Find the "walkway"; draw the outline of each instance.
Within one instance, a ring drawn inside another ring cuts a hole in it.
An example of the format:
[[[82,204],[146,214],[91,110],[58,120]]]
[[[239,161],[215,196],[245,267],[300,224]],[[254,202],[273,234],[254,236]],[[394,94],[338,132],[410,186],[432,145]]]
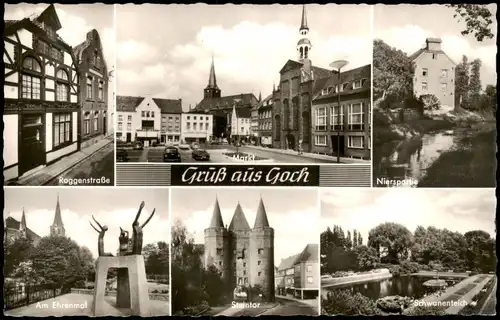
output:
[[[491,280],[492,276],[487,276],[473,288],[468,292],[460,297],[457,301],[464,302],[468,303],[469,304],[476,295],[485,287],[487,283]],[[447,314],[458,314],[460,310],[464,309],[465,303],[463,305],[459,304],[457,305],[451,306],[444,312]]]
[[[51,180],[69,170],[78,164],[90,157],[101,149],[114,142],[114,136],[108,136],[95,144],[72,154],[68,156],[64,157],[52,164],[44,167],[28,175],[14,181],[12,181],[12,185],[42,186],[50,182]],[[9,185],[8,181],[5,185]]]
[[[294,301],[301,303],[306,304],[317,310],[319,309],[319,298],[313,299],[304,299],[304,300],[293,297],[288,296],[276,295],[274,296],[277,298]]]
[[[257,308],[245,308],[231,307],[231,306],[223,311],[215,315],[216,316],[225,316],[229,317],[244,316],[257,316],[262,314],[279,306],[279,304],[275,303],[270,303],[260,302]]]
[[[480,311],[481,316],[482,315],[495,315],[496,313],[496,299],[497,301],[496,295],[497,285],[498,279],[495,279],[495,283],[494,286],[487,299],[483,305]]]

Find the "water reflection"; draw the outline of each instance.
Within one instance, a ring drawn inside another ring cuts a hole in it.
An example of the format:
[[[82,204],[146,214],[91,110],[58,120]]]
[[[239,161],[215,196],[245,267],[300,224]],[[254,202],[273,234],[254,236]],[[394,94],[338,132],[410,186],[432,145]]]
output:
[[[354,293],[359,293],[374,300],[388,296],[397,295],[411,297],[417,299],[421,298],[436,291],[436,288],[430,288],[423,286],[424,282],[433,278],[409,276],[403,276],[394,278],[386,279],[379,281],[373,281],[351,285],[339,286],[321,289],[330,291],[337,290],[343,290],[347,289]],[[456,283],[457,279],[447,279],[446,281],[449,287],[450,286]]]
[[[427,170],[439,157],[444,152],[450,150],[457,141],[452,130],[448,130],[426,135],[395,143],[392,142],[385,145],[379,150],[381,156],[374,159],[374,165],[378,170],[377,178],[384,178],[398,180],[406,180],[411,179],[419,181],[425,176]]]

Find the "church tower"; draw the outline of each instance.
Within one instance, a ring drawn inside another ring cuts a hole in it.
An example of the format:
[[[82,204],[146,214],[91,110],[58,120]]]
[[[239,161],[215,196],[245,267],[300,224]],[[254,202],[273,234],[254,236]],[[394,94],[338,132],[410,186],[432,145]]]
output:
[[[23,207],[23,209],[22,216],[19,230],[21,234],[22,237],[27,238],[27,225],[25,211]]]
[[[62,219],[60,206],[59,199],[59,194],[57,197],[57,201],[54,219],[52,226],[50,228],[50,235],[53,236],[60,236],[64,237],[65,235],[65,230],[64,225]]]
[[[229,276],[230,267],[229,262],[229,256],[228,233],[224,226],[218,199],[216,198],[210,225],[207,229],[204,230],[205,249],[204,264],[206,269],[211,265],[215,266],[226,281],[230,281]]]
[[[207,86],[204,90],[204,98],[220,98],[221,96],[221,91],[218,87],[217,85],[215,72],[214,63],[214,59],[212,55],[212,61],[210,71],[208,84]]]
[[[304,4],[302,10],[302,14],[301,25],[299,31],[300,37],[301,37],[297,44],[297,48],[298,58],[300,62],[304,62],[302,60],[309,59],[310,51],[312,47],[311,43],[308,37],[309,30],[307,22],[307,17],[306,8]]]
[[[252,286],[259,285],[262,289],[262,293],[266,301],[274,301],[275,295],[274,266],[274,229],[270,227],[268,220],[266,210],[262,199],[261,197],[257,212],[254,226],[251,232],[250,237],[251,267],[250,285]]]

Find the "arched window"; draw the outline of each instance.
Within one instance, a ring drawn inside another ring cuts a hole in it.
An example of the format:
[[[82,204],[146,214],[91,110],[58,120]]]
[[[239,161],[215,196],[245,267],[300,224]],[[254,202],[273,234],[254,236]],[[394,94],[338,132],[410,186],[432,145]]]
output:
[[[35,59],[31,57],[27,57],[23,60],[22,75],[22,87],[21,94],[22,98],[29,99],[41,99],[41,83],[42,69],[40,63]]]
[[[304,48],[301,46],[299,49],[300,54],[300,58],[301,60],[304,56],[304,50],[303,52]]]
[[[290,110],[289,103],[288,99],[284,99],[286,100],[283,100],[283,107],[284,127],[283,125],[284,130],[288,130],[290,127]]]
[[[59,69],[56,74],[56,101],[69,101],[69,77],[67,72],[63,69]]]
[[[304,50],[304,58],[307,59],[308,59],[308,47],[305,47]]]

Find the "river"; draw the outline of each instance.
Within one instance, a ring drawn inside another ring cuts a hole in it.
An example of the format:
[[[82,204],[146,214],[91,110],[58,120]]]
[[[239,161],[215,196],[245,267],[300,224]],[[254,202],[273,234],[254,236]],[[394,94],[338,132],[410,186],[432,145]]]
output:
[[[383,297],[396,295],[410,297],[415,299],[419,299],[435,290],[423,286],[424,282],[432,278],[416,276],[401,276],[382,280],[368,281],[363,283],[349,284],[332,287],[322,288],[322,290],[331,291],[336,290],[349,289],[353,291],[353,293],[359,293],[373,300],[376,300]],[[459,279],[446,279],[448,286],[453,285],[459,281]]]

